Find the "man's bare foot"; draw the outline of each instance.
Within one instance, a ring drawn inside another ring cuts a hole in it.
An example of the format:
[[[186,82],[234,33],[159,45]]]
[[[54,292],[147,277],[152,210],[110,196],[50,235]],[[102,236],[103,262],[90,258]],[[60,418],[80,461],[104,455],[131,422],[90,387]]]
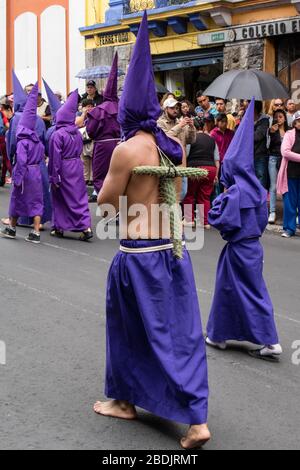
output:
[[[181,444],[182,448],[187,450],[190,449],[202,448],[207,442],[209,442],[211,438],[211,434],[208,428],[207,424],[203,425],[197,425],[191,426],[186,437],[181,440]]]
[[[129,420],[133,420],[137,419],[137,415],[136,410],[134,406],[125,401],[119,401],[116,400],[108,402],[98,402],[94,405],[94,409],[95,413],[105,416]]]

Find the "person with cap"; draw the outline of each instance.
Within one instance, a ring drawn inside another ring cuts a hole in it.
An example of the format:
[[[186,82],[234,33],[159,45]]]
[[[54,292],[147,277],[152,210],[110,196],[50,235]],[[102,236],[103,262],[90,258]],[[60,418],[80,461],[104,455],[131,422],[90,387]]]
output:
[[[260,239],[268,223],[267,191],[263,188],[256,176],[253,159],[254,149],[254,109],[255,103],[253,99],[241,124],[228,150],[223,163],[221,181],[227,191],[216,199],[209,215],[209,221],[211,225],[219,230],[223,239],[228,242],[221,254],[218,266],[214,298],[207,327],[207,344],[223,350],[227,348],[227,341],[249,342],[255,344],[255,350],[249,350],[250,355],[260,359],[277,361],[282,353],[275,324],[274,309],[263,276],[263,250]]]
[[[38,95],[38,82],[33,88],[29,96],[19,122],[17,133],[17,142],[16,161],[13,172],[13,185],[10,203],[9,213],[10,217],[10,225],[1,232],[2,237],[12,239],[16,239],[16,228],[19,217],[28,217],[33,218],[34,225],[34,229],[25,240],[35,244],[40,244],[40,225],[44,207],[42,179],[40,164],[44,156],[44,147],[40,141],[35,129],[36,125],[37,115],[36,111]]]
[[[93,101],[95,107],[101,104],[102,104],[104,99],[97,89],[97,86],[95,81],[93,80],[89,80],[86,85],[86,93],[82,95],[82,100],[87,99],[89,99]]]
[[[81,233],[80,241],[90,241],[93,237],[93,233],[91,229],[91,217],[88,204],[88,197],[83,172],[83,165],[81,159],[81,155],[83,147],[83,143],[81,135],[75,124],[76,115],[78,107],[78,90],[74,90],[69,96],[65,104],[56,112],[56,118],[55,129],[49,141],[49,162],[48,166],[53,208],[53,228],[51,232],[51,236],[63,237],[65,231]]]
[[[158,120],[158,125],[168,136],[178,138],[185,149],[188,144],[192,144],[196,142],[197,134],[193,119],[187,116],[180,120],[179,118],[180,112],[180,104],[177,100],[173,98],[169,98],[164,102],[163,107],[164,111],[162,115]],[[186,155],[183,160],[186,161]]]
[[[284,222],[283,227],[284,231],[282,235],[285,238],[290,238],[295,236],[297,228],[297,216],[300,217],[300,112],[298,111],[294,116],[293,123],[294,129],[287,132],[284,136],[281,149],[282,161],[277,182],[277,192],[283,196],[284,202]]]
[[[125,139],[114,151],[109,172],[98,199],[100,205],[112,204],[118,210],[120,196],[126,196],[129,209],[136,204],[145,206],[147,214],[138,219],[142,229],[139,233],[131,231],[130,217],[125,223],[126,236],[121,242],[120,252],[116,256],[109,271],[107,294],[107,342],[106,395],[113,400],[106,403],[98,402],[94,405],[94,411],[101,415],[131,420],[137,418],[136,405],[163,418],[188,424],[190,428],[186,437],[181,440],[182,447],[186,449],[200,447],[210,440],[211,436],[207,425],[208,411],[208,383],[205,345],[201,324],[199,306],[191,260],[186,249],[181,260],[174,257],[170,237],[165,239],[166,229],[162,224],[155,231],[153,219],[149,223],[148,212],[159,207],[159,179],[152,176],[139,176],[132,174],[134,168],[146,165],[160,167],[160,155],[165,155],[176,167],[182,163],[183,149],[178,140],[168,137],[156,124],[161,111],[157,96],[151,57],[147,17],[145,12],[139,31],[119,107],[119,119]]]
[[[93,160],[93,171],[94,193],[89,202],[97,202],[97,197],[102,187],[108,172],[113,151],[120,142],[121,136],[121,130],[118,121],[118,106],[119,102],[118,95],[118,56],[116,52],[106,88],[103,95],[104,101],[88,113],[86,124],[87,135],[94,141]]]

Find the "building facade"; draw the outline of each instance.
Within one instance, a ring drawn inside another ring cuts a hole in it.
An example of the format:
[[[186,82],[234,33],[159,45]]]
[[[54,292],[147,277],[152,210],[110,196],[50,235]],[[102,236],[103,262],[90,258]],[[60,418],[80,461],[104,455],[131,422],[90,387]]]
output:
[[[147,8],[149,16],[149,28],[154,69],[157,81],[176,93],[186,95],[192,100],[197,90],[204,89],[219,75],[225,71],[235,68],[256,68],[274,73],[279,76],[293,94],[300,86],[300,0],[213,0],[209,1],[195,0],[86,0],[86,25],[79,29],[85,38],[86,56],[86,67],[111,63],[114,52],[118,50],[122,69],[126,70],[129,61],[143,11]]]
[[[14,67],[23,85],[34,82],[44,77],[54,90],[60,91],[65,95],[72,89],[79,85],[84,89],[84,83],[80,82],[75,78],[77,74],[85,65],[84,40],[79,32],[79,28],[85,21],[85,15],[86,9],[85,0],[0,0],[0,95],[11,92],[12,88],[11,77],[11,71]]]

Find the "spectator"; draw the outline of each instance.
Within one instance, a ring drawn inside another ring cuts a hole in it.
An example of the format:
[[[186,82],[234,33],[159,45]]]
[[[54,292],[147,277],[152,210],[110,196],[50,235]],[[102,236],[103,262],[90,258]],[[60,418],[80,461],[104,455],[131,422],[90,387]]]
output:
[[[269,164],[270,188],[270,209],[269,224],[275,224],[276,220],[277,187],[277,182],[278,172],[281,165],[282,158],[281,151],[281,146],[286,132],[289,130],[286,113],[282,109],[274,112],[272,126],[270,129]]]
[[[213,115],[211,116],[215,117],[219,114],[215,106],[209,101],[209,97],[205,96],[201,90],[197,94],[197,101],[198,105],[195,110],[198,116],[201,117],[208,117],[208,115]]]
[[[75,123],[79,129],[83,139],[83,151],[81,157],[83,163],[84,171],[84,176],[86,185],[93,186],[93,181],[92,162],[94,145],[93,141],[89,136],[86,127],[86,122],[88,113],[94,109],[94,105],[92,100],[86,99],[81,102],[82,111],[78,113]]]
[[[204,132],[209,135],[210,135],[213,130],[216,126],[215,123],[215,119],[210,113],[208,116],[204,118]]]
[[[225,114],[227,115],[228,123],[228,129],[234,131],[236,126],[236,121],[234,117],[231,113],[228,113],[226,108],[227,106],[227,100],[225,100],[221,98],[216,98],[215,103],[216,104],[216,108],[219,114]]]
[[[2,187],[5,185],[7,172],[9,171],[11,177],[12,171],[11,164],[8,158],[7,154],[5,138],[6,131],[7,131],[9,127],[9,123],[8,119],[2,111],[0,109],[0,155],[2,162],[2,166],[0,182],[0,186]]]
[[[278,192],[283,195],[284,203],[284,233],[281,235],[285,238],[290,238],[296,235],[297,221],[297,215],[299,218],[300,210],[300,112],[297,112],[294,116],[294,129],[285,133],[283,141],[281,151],[283,159],[278,177]]]
[[[47,130],[51,127],[51,123],[52,119],[50,107],[49,106],[45,99],[42,97],[42,93],[40,91],[38,95],[38,99],[37,114],[44,122]]]
[[[296,112],[296,105],[294,100],[293,99],[289,99],[286,104],[287,114],[288,126],[292,128],[293,126],[294,116]]]
[[[220,161],[222,165],[225,155],[234,136],[234,132],[228,128],[228,120],[227,115],[223,113],[218,115],[216,119],[216,127],[212,130],[211,135],[217,143],[219,149],[220,157]]]
[[[35,85],[31,83],[31,84],[26,85],[24,89],[25,93],[28,95],[30,94],[34,86]]]
[[[284,110],[285,108],[284,103],[282,99],[278,98],[279,99],[273,99],[271,102],[268,114],[269,114],[270,117],[273,117],[274,112],[278,110]]]
[[[78,111],[75,123],[78,128],[82,128],[85,127],[85,123],[87,118],[88,112],[89,112],[95,107],[94,104],[93,100],[89,99],[83,99],[81,103],[81,111]]]
[[[188,185],[188,192],[184,200],[184,205],[188,205],[185,211],[185,226],[195,226],[195,218],[194,203],[204,206],[204,225],[205,229],[210,229],[210,225],[208,223],[208,214],[211,207],[210,199],[214,189],[214,185],[218,180],[219,167],[220,167],[218,147],[213,138],[208,135],[204,132],[204,122],[197,119],[195,121],[195,125],[197,129],[197,135],[196,142],[192,144],[188,160],[188,167],[193,167],[206,169],[208,172],[208,178],[200,181],[196,180],[189,180]]]
[[[268,136],[268,132],[270,125],[270,117],[262,113],[263,107],[263,103],[259,101],[255,101],[255,126],[254,149],[255,169],[256,175],[259,180],[263,186],[267,189],[268,181],[268,150],[267,146]]]
[[[195,109],[191,102],[187,100],[182,100],[181,103],[181,113],[183,118],[188,117],[194,117],[196,116],[195,111]]]
[[[87,99],[89,99],[93,101],[95,107],[103,103],[104,100],[103,95],[98,92],[96,84],[97,83],[93,80],[91,80],[87,82],[86,89],[86,93],[82,96],[82,100]]]
[[[197,134],[193,119],[189,117],[185,117],[181,120],[179,120],[179,102],[171,97],[170,99],[166,100],[164,104],[164,112],[162,116],[158,119],[158,125],[167,135],[175,137],[179,139],[185,149],[188,144],[193,144],[196,140]],[[186,155],[183,160],[186,164]]]

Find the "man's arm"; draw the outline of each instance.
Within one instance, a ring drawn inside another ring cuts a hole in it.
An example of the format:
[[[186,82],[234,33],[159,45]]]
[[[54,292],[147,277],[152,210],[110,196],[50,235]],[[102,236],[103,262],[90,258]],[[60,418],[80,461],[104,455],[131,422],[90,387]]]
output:
[[[126,144],[122,144],[115,148],[112,158],[109,171],[98,197],[98,205],[109,204],[113,205],[118,212],[119,210],[119,197],[125,195],[128,184],[131,178],[133,168],[131,151],[126,148]]]

